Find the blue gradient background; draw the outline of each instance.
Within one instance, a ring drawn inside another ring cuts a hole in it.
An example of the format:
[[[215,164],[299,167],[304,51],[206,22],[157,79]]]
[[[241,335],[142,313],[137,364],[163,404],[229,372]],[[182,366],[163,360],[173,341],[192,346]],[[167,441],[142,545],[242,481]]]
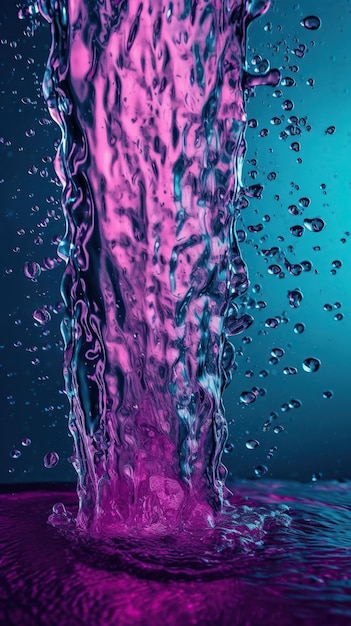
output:
[[[248,128],[246,136],[248,145],[243,178],[243,185],[262,184],[264,188],[261,199],[251,199],[238,222],[238,229],[262,223],[262,231],[248,234],[241,250],[249,269],[251,307],[259,300],[266,301],[265,309],[249,308],[256,320],[246,334],[235,338],[238,368],[224,397],[233,449],[224,456],[231,477],[254,477],[254,466],[267,465],[267,477],[308,481],[319,471],[325,479],[351,478],[351,430],[349,400],[351,385],[349,381],[351,337],[350,257],[351,203],[350,147],[351,143],[351,99],[348,79],[350,70],[351,1],[347,0],[290,2],[275,0],[267,14],[250,26],[248,41],[248,67],[254,72],[253,58],[258,54],[297,82],[293,87],[258,87],[247,105],[249,119],[257,119],[257,128]],[[34,482],[75,480],[75,473],[68,461],[72,445],[67,433],[67,403],[62,391],[62,356],[58,314],[52,313],[52,319],[44,329],[34,326],[32,314],[36,307],[58,303],[61,267],[42,273],[37,283],[30,282],[22,272],[26,260],[42,261],[44,256],[56,256],[51,239],[64,231],[63,219],[50,220],[47,226],[37,226],[55,206],[59,216],[60,189],[49,181],[53,171],[48,163],[48,178],[41,178],[42,157],[54,154],[53,142],[59,137],[55,124],[41,125],[38,121],[49,116],[39,95],[50,40],[48,27],[42,23],[32,38],[22,35],[28,23],[17,19],[16,2],[8,2],[0,18],[1,107],[0,132],[1,245],[0,250],[1,301],[0,350],[0,482]],[[261,250],[278,245],[294,264],[306,259],[313,263],[313,269],[294,278],[285,271],[285,278],[269,275],[266,267],[276,259],[265,260]],[[306,117],[310,132],[303,128],[301,136],[280,140],[279,135],[286,127],[290,113],[282,110],[282,102],[289,97],[294,103],[293,116]],[[290,234],[289,227],[302,222],[304,217],[323,217],[327,227],[320,233],[305,231],[300,240]],[[246,407],[240,401],[240,393],[253,387],[264,388],[267,393]],[[290,215],[287,207],[306,195],[312,202],[302,217]],[[318,15],[323,23],[319,31],[309,31],[299,24],[306,15]],[[287,291],[298,287],[305,295],[299,309],[289,308]],[[320,371],[310,375],[302,370],[302,361],[311,356],[321,359]],[[43,467],[43,456],[53,450],[61,456],[58,466],[49,470]],[[286,352],[276,365],[269,365],[270,351],[277,346]],[[274,329],[264,327],[266,318],[278,316],[287,320]],[[280,409],[293,398],[301,400],[302,407],[285,412]],[[269,431],[261,431],[272,410],[278,414]],[[295,322],[303,322],[307,328],[301,336],[292,332]],[[298,375],[286,376],[281,372],[285,366],[298,367]],[[307,47],[302,60],[292,53],[301,43]],[[254,450],[245,449],[247,439],[257,439],[260,445]],[[341,302],[341,308],[326,312],[323,304]],[[335,258],[343,263],[334,276],[331,271]],[[20,444],[23,437],[31,437],[32,443],[27,449]],[[293,140],[301,143],[299,154],[290,149]],[[13,448],[22,451],[19,459],[10,458]],[[37,105],[22,104],[21,97],[37,101]],[[321,396],[326,389],[334,391],[331,400]],[[337,128],[333,135],[324,133],[331,124]],[[41,232],[43,243],[37,246],[33,241]],[[33,176],[27,173],[33,164],[39,169]],[[277,447],[271,459],[266,458],[272,445]],[[275,435],[273,427],[283,425],[284,431]],[[26,137],[25,131],[34,128],[36,136]],[[270,120],[280,116],[281,125],[273,125]],[[269,172],[276,172],[276,180],[267,180]],[[310,77],[316,81],[313,88],[305,83]],[[258,376],[263,369],[269,371],[266,379]],[[334,314],[341,312],[344,318],[336,322]],[[37,213],[30,210],[33,204],[41,207]],[[269,131],[266,137],[259,136],[263,128]],[[252,286],[259,284],[261,292],[255,293]],[[252,169],[258,172],[254,181],[251,176]],[[247,162],[257,158],[257,167]],[[34,358],[40,359],[37,365],[30,364]],[[254,372],[251,378],[246,377],[247,370]],[[325,194],[319,185],[326,184]],[[45,200],[52,194],[53,202]]]

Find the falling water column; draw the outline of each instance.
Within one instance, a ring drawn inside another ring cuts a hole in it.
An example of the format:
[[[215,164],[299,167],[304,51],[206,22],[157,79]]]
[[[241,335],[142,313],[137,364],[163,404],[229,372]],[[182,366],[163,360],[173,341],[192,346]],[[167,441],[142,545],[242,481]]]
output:
[[[44,81],[44,93],[52,118],[61,126],[62,140],[56,157],[56,171],[63,185],[62,204],[66,220],[66,233],[59,250],[66,263],[62,288],[66,311],[62,326],[65,343],[64,376],[70,407],[69,427],[74,439],[80,505],[77,524],[97,534],[118,532],[127,527],[159,530],[179,528],[188,523],[212,524],[226,497],[224,466],[220,460],[227,435],[222,396],[234,359],[234,351],[227,337],[227,329],[241,326],[233,299],[247,288],[247,276],[234,234],[241,166],[245,148],[244,68],[246,27],[256,14],[266,11],[269,3],[252,3],[242,0],[153,1],[89,0],[42,0],[40,10],[52,28],[52,45]]]

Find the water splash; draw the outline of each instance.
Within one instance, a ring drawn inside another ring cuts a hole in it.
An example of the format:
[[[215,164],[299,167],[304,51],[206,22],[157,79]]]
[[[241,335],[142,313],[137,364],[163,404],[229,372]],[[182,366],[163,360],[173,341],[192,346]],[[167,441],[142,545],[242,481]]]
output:
[[[245,94],[261,83],[276,85],[280,78],[277,70],[251,77],[245,70],[246,28],[252,19],[268,10],[269,2],[223,1],[129,3],[125,1],[40,0],[39,11],[51,25],[52,44],[44,81],[44,95],[52,118],[60,125],[62,137],[54,166],[63,186],[62,203],[67,228],[58,253],[66,262],[62,286],[65,309],[62,331],[65,343],[64,370],[66,390],[70,404],[69,427],[74,439],[79,501],[78,526],[98,535],[131,526],[161,531],[198,523],[211,526],[226,500],[225,469],[221,458],[228,433],[221,393],[230,381],[235,354],[228,336],[238,334],[253,322],[249,314],[240,318],[234,299],[248,288],[248,278],[234,229],[240,206],[242,161],[245,153]]]

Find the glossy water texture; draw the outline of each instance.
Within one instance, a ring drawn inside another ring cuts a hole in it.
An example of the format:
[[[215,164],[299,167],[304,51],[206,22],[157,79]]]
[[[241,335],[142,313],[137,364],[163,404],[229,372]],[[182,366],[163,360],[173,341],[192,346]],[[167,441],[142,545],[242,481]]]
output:
[[[62,140],[56,157],[56,170],[63,186],[62,204],[66,220],[66,233],[58,252],[66,262],[62,288],[66,311],[62,327],[65,342],[64,375],[70,406],[69,428],[74,438],[80,507],[77,525],[99,535],[135,526],[161,532],[191,524],[212,525],[215,513],[221,510],[227,494],[224,482],[226,473],[221,458],[228,431],[221,396],[231,377],[235,351],[227,336],[241,332],[253,322],[249,314],[239,318],[234,299],[248,287],[248,277],[235,236],[235,219],[239,212],[241,166],[245,150],[244,132],[246,123],[244,90],[262,82],[277,84],[280,72],[273,70],[264,77],[245,74],[246,28],[250,21],[268,8],[268,3],[217,0],[193,2],[144,2],[71,0],[55,2],[40,2],[40,12],[51,23],[52,45],[44,82],[44,93],[51,115],[61,128]]]
[[[234,535],[231,545],[223,543],[219,531],[211,535],[197,536],[175,549],[174,537],[166,537],[140,545],[140,541],[130,539],[100,541],[78,537],[76,532],[59,530],[46,523],[47,513],[55,500],[75,513],[76,494],[65,491],[37,491],[0,495],[0,623],[5,625],[48,626],[62,624],[66,626],[113,626],[172,625],[268,626],[300,624],[319,626],[343,626],[351,623],[351,550],[350,546],[351,500],[350,483],[325,482],[302,485],[297,482],[261,481],[237,481],[231,501],[242,517],[241,532]],[[277,514],[288,523],[268,524]],[[262,522],[265,518],[266,532],[262,535]]]

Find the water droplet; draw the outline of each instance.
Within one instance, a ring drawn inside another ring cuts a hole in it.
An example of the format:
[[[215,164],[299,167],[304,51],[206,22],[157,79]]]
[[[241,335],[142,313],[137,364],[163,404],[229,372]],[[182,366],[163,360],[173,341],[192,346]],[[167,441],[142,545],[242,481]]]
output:
[[[335,320],[337,321],[341,321],[343,318],[344,317],[342,313],[337,313],[334,317]]]
[[[302,406],[302,402],[300,400],[296,399],[291,399],[289,403],[289,407],[295,409],[300,408]]]
[[[40,265],[36,262],[32,261],[29,261],[24,264],[24,273],[26,277],[32,280],[35,280],[40,275],[41,271]]]
[[[284,355],[284,350],[281,348],[273,348],[271,351],[271,355],[275,357],[280,358]]]
[[[58,465],[59,460],[59,455],[55,452],[49,452],[44,456],[43,461],[45,468],[46,468],[50,469]]]
[[[300,25],[308,29],[309,30],[317,30],[319,29],[321,25],[321,21],[319,17],[315,16],[308,16],[301,20]]]
[[[246,441],[246,445],[245,443],[247,449],[252,450],[256,449],[259,445],[259,441],[258,441],[254,439],[250,439]]]
[[[283,369],[283,374],[286,375],[294,375],[298,373],[298,371],[296,367],[288,366]]]
[[[313,373],[319,370],[321,363],[319,359],[312,357],[308,358],[306,358],[303,362],[303,368],[305,372],[309,373]]]
[[[342,266],[342,262],[339,260],[334,260],[332,263],[332,267],[336,269],[338,269]]]
[[[264,465],[259,465],[254,468],[254,470],[255,476],[259,478],[265,475],[268,471],[268,467]]]
[[[311,201],[310,198],[306,197],[303,197],[299,199],[299,203],[302,208],[306,208],[310,205]]]
[[[310,261],[306,260],[305,261],[301,261],[300,265],[302,266],[303,271],[309,272],[312,268],[312,263]]]
[[[336,127],[332,125],[330,126],[325,130],[325,134],[333,135],[335,133],[336,129]]]
[[[291,215],[299,215],[303,212],[295,205],[289,205],[288,210]]]
[[[328,390],[324,391],[322,395],[324,399],[331,399],[333,396],[333,392],[331,390]]]
[[[261,370],[259,373],[259,377],[264,378],[266,378],[268,375],[268,371],[266,370]]]
[[[300,237],[302,236],[304,231],[304,227],[300,225],[295,225],[291,227],[289,229],[292,235],[296,237]]]
[[[282,425],[278,425],[273,428],[273,432],[276,434],[279,434],[283,432],[284,431],[284,427]]]
[[[317,472],[312,474],[312,482],[315,482],[321,479],[322,479],[323,475],[322,472]]]
[[[41,325],[45,325],[47,323],[51,320],[51,316],[48,310],[44,308],[38,308],[40,309],[36,309],[33,313],[33,318],[35,321]]]
[[[234,449],[234,444],[230,442],[227,442],[224,447],[224,451],[225,453],[229,453],[233,451]]]
[[[26,437],[27,438],[23,438],[21,442],[22,446],[27,447],[31,445],[31,439]]]
[[[281,85],[285,87],[290,87],[295,85],[296,84],[293,78],[288,76],[281,79]]]
[[[321,232],[325,227],[325,223],[323,219],[319,218],[314,218],[310,219],[306,218],[304,221],[304,225],[309,231],[314,232]]]
[[[12,449],[10,453],[10,457],[13,459],[17,459],[21,456],[21,452],[17,449]]]
[[[269,266],[267,270],[269,274],[274,275],[276,275],[280,273],[281,272],[281,268],[279,265],[273,264]]]
[[[276,328],[279,324],[279,320],[276,318],[268,318],[265,322],[265,326],[271,328]]]
[[[295,289],[295,290],[288,291],[289,306],[293,308],[298,308],[300,305],[303,298],[303,294],[302,293],[299,289]]]
[[[323,310],[330,312],[332,309],[333,308],[331,304],[327,303],[326,303],[323,308],[325,309]]]
[[[251,391],[243,391],[240,396],[240,402],[247,405],[248,404],[253,403],[256,399],[256,395]]]
[[[286,111],[291,111],[294,107],[294,103],[289,99],[288,99],[284,101],[281,106],[282,106],[282,109]]]

